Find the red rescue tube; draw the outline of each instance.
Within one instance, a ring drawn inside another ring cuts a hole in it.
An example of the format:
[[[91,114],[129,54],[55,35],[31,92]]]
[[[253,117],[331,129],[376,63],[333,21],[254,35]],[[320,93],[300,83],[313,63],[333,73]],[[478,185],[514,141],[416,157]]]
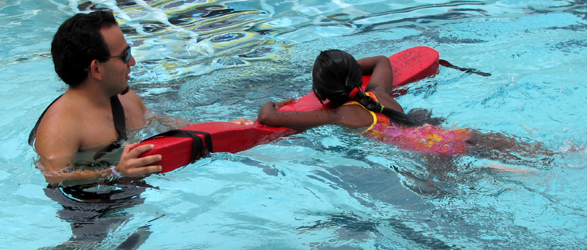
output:
[[[257,122],[253,125],[243,125],[226,122],[210,122],[206,123],[196,124],[180,128],[181,130],[198,131],[203,131],[211,134],[212,145],[206,145],[205,135],[198,135],[206,148],[212,147],[214,152],[225,152],[234,153],[249,149],[257,145],[267,143],[281,137],[303,132],[303,130],[270,127],[261,125]],[[400,52],[389,57],[393,71],[393,86],[397,87],[437,74],[439,65],[439,53],[434,49],[427,47],[415,47]],[[138,145],[155,144],[155,148],[144,153],[140,157],[161,154],[163,159],[156,164],[163,166],[161,173],[168,172],[189,164],[192,160],[201,158],[200,152],[192,159],[192,138],[184,137],[160,136],[143,141]],[[307,111],[325,108],[312,92],[294,102],[280,108],[279,111]],[[363,76],[364,85],[369,82],[371,76]]]
[[[287,136],[298,133],[303,131],[281,127],[280,128],[264,126],[257,123],[253,125],[244,125],[227,122],[208,122],[188,126],[180,128],[181,130],[196,131],[204,131],[210,134],[212,138],[212,142],[213,152],[225,152],[234,153],[246,150],[260,144],[265,144],[278,138]],[[155,148],[144,153],[140,157],[159,154],[162,155],[162,159],[155,164],[163,166],[161,173],[168,172],[191,163],[192,157],[192,138],[186,137],[159,136],[142,142],[138,145],[150,144],[154,144]],[[206,145],[205,135],[197,135],[202,139],[204,146],[208,148],[211,145]],[[203,156],[197,155],[196,160]]]
[[[392,67],[393,77],[393,87],[396,88],[404,85],[413,82],[435,75],[438,71],[439,65],[439,52],[429,47],[420,46],[404,50],[389,57],[390,63]],[[327,100],[323,105],[313,92],[298,99],[295,103],[291,103],[280,108],[279,111],[306,111],[327,108]],[[363,76],[363,85],[367,85],[370,80],[371,76]]]

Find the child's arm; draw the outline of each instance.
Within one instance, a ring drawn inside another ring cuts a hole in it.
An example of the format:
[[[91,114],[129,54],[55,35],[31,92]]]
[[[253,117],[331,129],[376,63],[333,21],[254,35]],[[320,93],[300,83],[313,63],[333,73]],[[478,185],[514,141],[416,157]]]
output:
[[[361,107],[356,105],[342,106],[334,110],[326,109],[322,109],[300,112],[281,112],[277,110],[281,107],[293,101],[293,99],[291,98],[277,103],[269,102],[262,106],[257,118],[259,123],[263,125],[275,127],[285,127],[297,129],[307,129],[324,125],[338,125],[353,128],[357,128],[368,127],[373,121],[372,115]]]
[[[335,111],[323,109],[303,112],[281,112],[276,109],[295,100],[291,98],[277,103],[271,102],[264,104],[259,112],[257,120],[260,124],[275,127],[287,127],[297,129],[307,129],[332,123],[334,119],[333,112]]]
[[[366,91],[382,90],[386,93],[390,93],[392,88],[393,82],[393,74],[390,62],[388,57],[382,56],[375,56],[361,59],[357,61],[361,67],[363,71],[363,75],[371,75],[371,79],[367,87]]]

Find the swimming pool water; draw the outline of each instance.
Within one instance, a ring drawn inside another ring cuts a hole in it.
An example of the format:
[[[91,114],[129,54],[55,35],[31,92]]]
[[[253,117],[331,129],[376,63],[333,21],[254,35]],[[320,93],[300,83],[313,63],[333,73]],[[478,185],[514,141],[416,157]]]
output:
[[[443,126],[467,127],[530,138],[554,150],[563,151],[571,146],[585,146],[587,135],[585,73],[587,38],[586,5],[581,1],[441,1],[309,1],[305,0],[285,1],[11,1],[0,1],[0,119],[2,142],[0,146],[0,249],[34,249],[59,245],[71,236],[70,225],[56,215],[61,207],[42,192],[47,183],[33,164],[36,154],[26,143],[28,133],[45,107],[66,88],[57,78],[48,52],[53,33],[66,18],[81,10],[108,8],[115,10],[137,60],[130,83],[153,111],[195,121],[223,121],[242,117],[254,119],[263,102],[301,96],[311,91],[309,73],[314,58],[322,49],[339,48],[359,57],[391,54],[410,47],[426,45],[440,51],[440,57],[462,67],[476,68],[493,76],[483,77],[442,67],[437,76],[409,85],[408,93],[397,100],[406,108],[431,108],[436,115],[448,118]],[[147,182],[156,187],[142,194],[146,202],[120,212],[131,216],[124,224],[112,227],[108,239],[95,249],[111,249],[145,224],[151,233],[139,249],[558,249],[581,249],[586,244],[587,220],[584,178],[587,174],[586,152],[569,152],[553,157],[551,164],[504,164],[518,173],[498,171],[485,167],[498,162],[468,156],[443,162],[350,134],[337,127],[322,127],[235,154],[220,153],[170,173],[148,177]]]

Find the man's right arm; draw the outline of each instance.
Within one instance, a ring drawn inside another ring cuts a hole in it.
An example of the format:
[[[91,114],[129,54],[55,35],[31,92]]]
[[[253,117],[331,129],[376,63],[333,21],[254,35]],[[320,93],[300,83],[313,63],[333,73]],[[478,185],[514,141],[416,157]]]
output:
[[[39,127],[36,136],[35,149],[40,158],[37,166],[40,170],[49,184],[54,185],[69,186],[101,182],[114,177],[139,177],[160,171],[161,167],[152,164],[160,160],[161,155],[155,155],[142,158],[137,158],[140,154],[151,149],[153,145],[145,145],[133,148],[134,144],[126,145],[121,156],[120,161],[117,166],[95,170],[75,170],[73,160],[80,147],[81,141],[83,136],[82,131],[77,128],[77,123],[68,121],[67,118],[44,117],[43,123]]]
[[[105,179],[108,174],[105,170],[95,171],[90,170],[80,171],[74,171],[73,159],[79,148],[81,143],[81,137],[77,132],[76,123],[67,121],[51,116],[45,116],[36,133],[35,149],[40,158],[37,167],[42,173],[49,184],[53,185],[57,185],[61,184],[65,186],[98,182]]]
[[[161,171],[161,166],[151,165],[151,164],[160,160],[160,156],[152,156],[141,158],[137,158],[142,153],[152,149],[152,145],[143,145],[130,150],[136,144],[131,144],[125,146],[120,163],[116,166],[112,166],[109,168],[94,170],[74,170],[73,167],[72,157],[54,157],[41,155],[37,167],[42,173],[48,183],[54,186],[71,186],[85,184],[97,183],[114,178],[125,177],[141,177]]]

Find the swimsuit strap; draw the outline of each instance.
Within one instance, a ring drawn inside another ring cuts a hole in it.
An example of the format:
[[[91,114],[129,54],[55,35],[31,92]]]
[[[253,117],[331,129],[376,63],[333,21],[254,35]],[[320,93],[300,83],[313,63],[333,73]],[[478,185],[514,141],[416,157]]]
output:
[[[364,133],[372,129],[375,124],[377,124],[378,120],[377,115],[376,113],[368,109],[358,102],[356,101],[349,101],[349,102],[342,104],[345,105],[357,105],[364,109],[364,110],[368,112],[372,115],[373,121],[371,125],[366,129],[358,133],[359,134]],[[375,96],[372,92],[365,92],[365,95],[372,97],[376,102],[377,100]]]
[[[376,94],[374,94],[371,92],[365,92],[365,96],[366,95],[372,98],[377,102],[378,102],[378,100],[375,95]]]
[[[118,97],[118,95],[115,95],[110,98],[110,100],[112,111],[114,125],[119,135],[118,140],[116,141],[125,140],[127,139],[126,131],[125,116],[125,115],[123,107]]]
[[[33,146],[34,141],[36,137],[36,133],[39,125],[43,117],[51,105],[53,105],[58,99],[62,97],[63,94],[62,94],[53,101],[43,112],[36,123],[34,127],[31,131],[29,135],[28,142],[30,146]]]

